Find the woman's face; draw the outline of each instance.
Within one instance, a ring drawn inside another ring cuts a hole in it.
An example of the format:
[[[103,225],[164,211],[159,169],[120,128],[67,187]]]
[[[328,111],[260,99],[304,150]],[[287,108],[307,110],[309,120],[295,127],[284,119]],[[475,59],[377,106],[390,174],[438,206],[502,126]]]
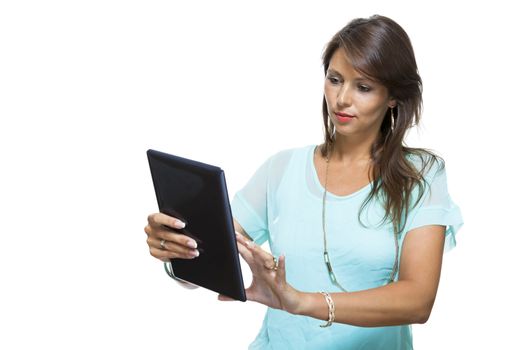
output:
[[[351,63],[345,54],[343,49],[339,48],[335,52],[331,58],[325,79],[324,91],[328,109],[329,117],[334,125],[338,134],[343,135],[376,135],[378,132],[386,112],[389,107],[395,106],[395,101],[391,99],[386,87],[365,77],[354,69]]]

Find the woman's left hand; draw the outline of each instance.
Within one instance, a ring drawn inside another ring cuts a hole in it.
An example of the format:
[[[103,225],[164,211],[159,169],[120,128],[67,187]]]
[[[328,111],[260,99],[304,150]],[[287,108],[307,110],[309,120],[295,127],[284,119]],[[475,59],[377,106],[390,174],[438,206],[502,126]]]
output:
[[[296,313],[298,309],[300,302],[301,293],[295,289],[286,282],[285,263],[285,259],[284,255],[279,257],[277,267],[275,267],[274,257],[253,242],[249,241],[241,235],[237,234],[238,249],[240,254],[250,267],[253,277],[250,287],[246,289],[246,296],[248,300],[258,302],[272,308],[279,309],[292,313]],[[233,300],[225,296],[219,294],[219,300]]]

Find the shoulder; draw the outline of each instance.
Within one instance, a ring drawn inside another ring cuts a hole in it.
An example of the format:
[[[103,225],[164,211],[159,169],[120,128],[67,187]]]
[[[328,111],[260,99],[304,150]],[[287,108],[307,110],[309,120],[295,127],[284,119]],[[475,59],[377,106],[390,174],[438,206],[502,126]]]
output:
[[[430,180],[437,174],[445,171],[445,162],[443,158],[431,151],[426,149],[418,148],[408,148],[408,147],[404,149],[405,157],[409,163],[416,171],[420,178],[423,178],[427,180]]]
[[[267,172],[268,183],[272,185],[273,188],[277,189],[285,176],[291,173],[295,174],[298,169],[304,169],[305,162],[308,156],[315,146],[316,145],[310,145],[308,146],[298,147],[285,149],[275,153],[269,157],[265,163],[266,172]]]
[[[305,146],[290,148],[279,151],[270,156],[267,161],[270,167],[276,167],[281,168],[296,159],[303,158],[312,152],[315,145],[309,145]]]

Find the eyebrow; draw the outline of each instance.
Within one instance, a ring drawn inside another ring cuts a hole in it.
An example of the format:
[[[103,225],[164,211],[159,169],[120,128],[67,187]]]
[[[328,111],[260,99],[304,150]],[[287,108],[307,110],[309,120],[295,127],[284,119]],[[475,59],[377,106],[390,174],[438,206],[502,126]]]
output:
[[[359,75],[353,80],[361,81],[365,81],[371,83],[374,81],[358,73]],[[343,75],[336,70],[332,68],[328,68],[327,70],[327,74],[334,74],[342,77]]]
[[[338,71],[331,68],[328,68],[327,70],[327,74],[335,74],[341,76],[342,76]]]

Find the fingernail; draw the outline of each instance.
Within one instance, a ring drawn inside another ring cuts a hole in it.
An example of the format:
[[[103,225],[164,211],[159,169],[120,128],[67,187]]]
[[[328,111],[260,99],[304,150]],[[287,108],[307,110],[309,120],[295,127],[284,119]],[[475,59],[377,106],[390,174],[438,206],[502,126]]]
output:
[[[197,248],[197,243],[195,241],[189,240],[187,242],[187,246],[191,248]]]
[[[201,253],[197,250],[192,250],[190,254],[195,257],[198,257],[200,254]]]
[[[175,226],[178,226],[178,228],[183,228],[185,227],[185,223],[183,221],[177,220],[176,221]]]

